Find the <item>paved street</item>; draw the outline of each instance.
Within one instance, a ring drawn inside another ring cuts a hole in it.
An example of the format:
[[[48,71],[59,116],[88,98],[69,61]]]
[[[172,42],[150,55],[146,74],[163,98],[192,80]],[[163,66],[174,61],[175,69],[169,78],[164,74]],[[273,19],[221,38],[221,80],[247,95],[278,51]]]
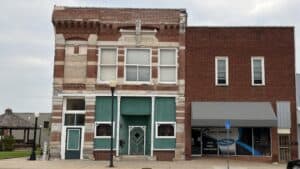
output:
[[[101,169],[108,168],[108,161],[101,161],[79,160],[70,160],[62,161],[64,160],[41,161],[28,161],[23,158],[16,159],[0,160],[0,169],[61,169]],[[166,162],[148,161],[115,161],[115,168],[128,169],[226,169],[226,160],[218,159],[197,159],[199,160],[185,161]],[[285,169],[286,164],[274,164],[257,162],[241,161],[230,161],[231,165],[230,164],[230,169]]]

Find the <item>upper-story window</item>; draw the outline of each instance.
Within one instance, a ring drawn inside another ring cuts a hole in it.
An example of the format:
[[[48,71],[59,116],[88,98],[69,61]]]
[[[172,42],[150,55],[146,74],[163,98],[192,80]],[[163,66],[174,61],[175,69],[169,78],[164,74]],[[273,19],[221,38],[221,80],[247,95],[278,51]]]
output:
[[[252,85],[256,86],[256,85],[260,86],[258,85],[265,85],[265,74],[264,61],[264,57],[252,57],[251,60],[251,65],[252,81]]]
[[[126,81],[129,82],[150,82],[150,74],[151,70],[150,66],[151,58],[150,49],[127,49],[126,55],[126,59],[125,63],[126,67]]]
[[[117,78],[117,49],[115,48],[101,48],[100,51],[100,68],[98,69],[99,71],[99,80],[103,82],[107,81],[116,80]]]
[[[215,84],[218,85],[222,86],[227,85],[229,84],[228,69],[228,58],[227,56],[223,56],[221,57],[216,57],[215,60]]]
[[[177,79],[177,50],[175,49],[160,49],[159,52],[159,82],[166,83],[176,83]]]

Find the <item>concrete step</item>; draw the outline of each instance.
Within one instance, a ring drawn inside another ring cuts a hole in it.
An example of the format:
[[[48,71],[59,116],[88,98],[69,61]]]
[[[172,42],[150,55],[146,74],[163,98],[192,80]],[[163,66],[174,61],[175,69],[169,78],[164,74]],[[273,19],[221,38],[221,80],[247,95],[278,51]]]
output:
[[[140,161],[151,160],[155,160],[154,157],[149,156],[137,155],[121,155],[123,156],[115,157],[116,160],[127,161]]]

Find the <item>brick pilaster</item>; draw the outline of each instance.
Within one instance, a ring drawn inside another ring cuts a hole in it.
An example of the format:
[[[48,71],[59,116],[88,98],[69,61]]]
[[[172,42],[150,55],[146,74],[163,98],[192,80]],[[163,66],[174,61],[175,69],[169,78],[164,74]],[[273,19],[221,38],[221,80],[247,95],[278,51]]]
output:
[[[95,108],[96,98],[95,96],[94,96],[89,96],[85,98],[86,106],[85,125],[84,140],[83,153],[83,157],[86,159],[94,159],[93,154],[94,133]]]

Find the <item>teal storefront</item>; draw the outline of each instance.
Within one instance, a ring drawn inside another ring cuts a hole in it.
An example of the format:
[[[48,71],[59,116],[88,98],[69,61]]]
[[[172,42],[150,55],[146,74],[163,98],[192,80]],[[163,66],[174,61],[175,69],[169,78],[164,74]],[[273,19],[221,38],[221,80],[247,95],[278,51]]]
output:
[[[134,97],[120,96],[118,97],[114,97],[114,124],[113,135],[114,141],[113,145],[117,156],[128,155],[141,155],[152,156],[154,151],[169,150],[174,150],[176,143],[176,108],[175,97]],[[110,150],[111,124],[111,97],[107,96],[98,96],[96,99],[95,128],[94,147],[94,151],[103,152]]]

